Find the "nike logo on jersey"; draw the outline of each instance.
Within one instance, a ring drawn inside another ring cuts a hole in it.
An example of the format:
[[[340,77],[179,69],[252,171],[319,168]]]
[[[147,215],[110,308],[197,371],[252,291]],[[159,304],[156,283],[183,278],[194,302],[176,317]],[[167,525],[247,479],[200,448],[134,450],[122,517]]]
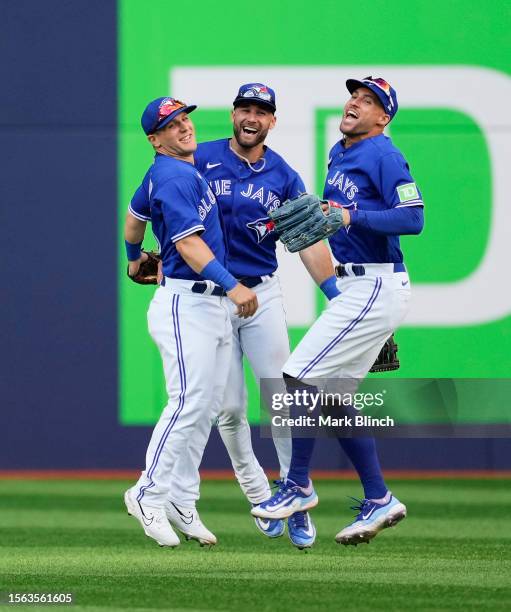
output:
[[[187,525],[190,525],[193,521],[193,512],[192,512],[188,515],[181,511],[179,507],[175,504],[171,502],[173,506],[180,516],[181,521]]]
[[[247,223],[247,227],[255,231],[257,238],[257,243],[259,244],[269,235],[274,231],[275,226],[274,222],[267,217],[256,220],[252,222]]]
[[[401,283],[403,287],[407,285],[409,282],[410,281],[402,281]]]
[[[223,164],[221,163],[223,162],[215,163],[214,164],[209,162],[206,164],[206,168],[209,169],[211,169],[216,167]]]

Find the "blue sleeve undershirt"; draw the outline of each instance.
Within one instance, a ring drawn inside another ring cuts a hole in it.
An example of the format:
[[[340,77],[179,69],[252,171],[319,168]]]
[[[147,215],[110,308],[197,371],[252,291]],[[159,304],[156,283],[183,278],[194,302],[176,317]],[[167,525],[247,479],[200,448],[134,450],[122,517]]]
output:
[[[394,208],[383,211],[368,211],[360,210],[350,211],[350,225],[367,229],[375,233],[392,236],[396,235],[419,234],[423,228],[424,222],[423,206],[409,206]]]

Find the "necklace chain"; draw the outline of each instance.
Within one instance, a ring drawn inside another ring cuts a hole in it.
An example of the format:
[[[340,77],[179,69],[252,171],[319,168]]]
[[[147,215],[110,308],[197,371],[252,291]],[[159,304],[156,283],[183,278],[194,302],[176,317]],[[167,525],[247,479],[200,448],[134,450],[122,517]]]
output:
[[[262,166],[258,169],[255,168],[248,159],[234,150],[231,144],[231,141],[229,141],[229,147],[232,152],[239,158],[243,160],[249,167],[252,171],[257,173],[262,171],[265,167],[266,163],[266,158],[265,160],[264,156],[258,159],[256,163],[257,163],[262,160]]]

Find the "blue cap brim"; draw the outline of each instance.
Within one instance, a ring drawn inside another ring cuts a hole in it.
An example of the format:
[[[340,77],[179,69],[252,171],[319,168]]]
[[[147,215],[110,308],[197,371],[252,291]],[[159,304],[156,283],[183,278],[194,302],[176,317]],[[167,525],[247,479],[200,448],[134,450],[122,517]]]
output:
[[[156,127],[151,133],[153,133],[163,128],[178,115],[183,112],[188,114],[194,111],[198,107],[195,105],[188,105],[190,106],[183,107],[178,109],[172,113],[161,122]]]

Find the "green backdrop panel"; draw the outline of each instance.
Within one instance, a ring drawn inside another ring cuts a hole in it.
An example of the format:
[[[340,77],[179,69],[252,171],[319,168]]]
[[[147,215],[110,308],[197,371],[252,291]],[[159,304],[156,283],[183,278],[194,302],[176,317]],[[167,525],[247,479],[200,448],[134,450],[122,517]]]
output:
[[[152,161],[152,152],[140,128],[139,118],[148,100],[169,93],[169,70],[175,66],[306,65],[483,66],[511,74],[510,42],[511,3],[499,1],[489,4],[471,0],[451,2],[400,0],[391,3],[374,0],[362,6],[323,0],[311,4],[303,0],[282,1],[257,10],[251,5],[225,0],[220,5],[206,0],[195,1],[193,10],[176,7],[165,0],[119,0],[119,269],[125,269],[122,229],[128,201]],[[481,259],[487,244],[491,216],[492,168],[484,136],[472,119],[460,112],[442,108],[412,109],[402,108],[390,127],[392,139],[404,152],[426,201],[426,228],[420,237],[405,237],[402,242],[413,282],[452,282],[469,274]],[[398,331],[402,369],[386,377],[452,377],[456,378],[505,377],[509,375],[508,349],[511,339],[511,317],[471,327],[405,327]],[[153,290],[133,285],[124,277],[119,284],[119,419],[125,425],[153,424],[166,401],[161,361],[147,333],[146,312]],[[324,83],[339,91],[339,109],[317,109],[316,120],[317,151],[316,190],[321,190],[325,172],[326,133],[324,124],[330,116],[338,114],[347,97],[343,83]],[[198,112],[194,117],[200,140],[227,136],[231,130],[228,107],[224,110]],[[258,408],[257,388],[251,375],[247,375],[252,423],[257,420]],[[306,328],[290,328],[291,346],[296,345]],[[511,130],[511,124],[498,129]],[[324,301],[318,296],[318,309]]]

